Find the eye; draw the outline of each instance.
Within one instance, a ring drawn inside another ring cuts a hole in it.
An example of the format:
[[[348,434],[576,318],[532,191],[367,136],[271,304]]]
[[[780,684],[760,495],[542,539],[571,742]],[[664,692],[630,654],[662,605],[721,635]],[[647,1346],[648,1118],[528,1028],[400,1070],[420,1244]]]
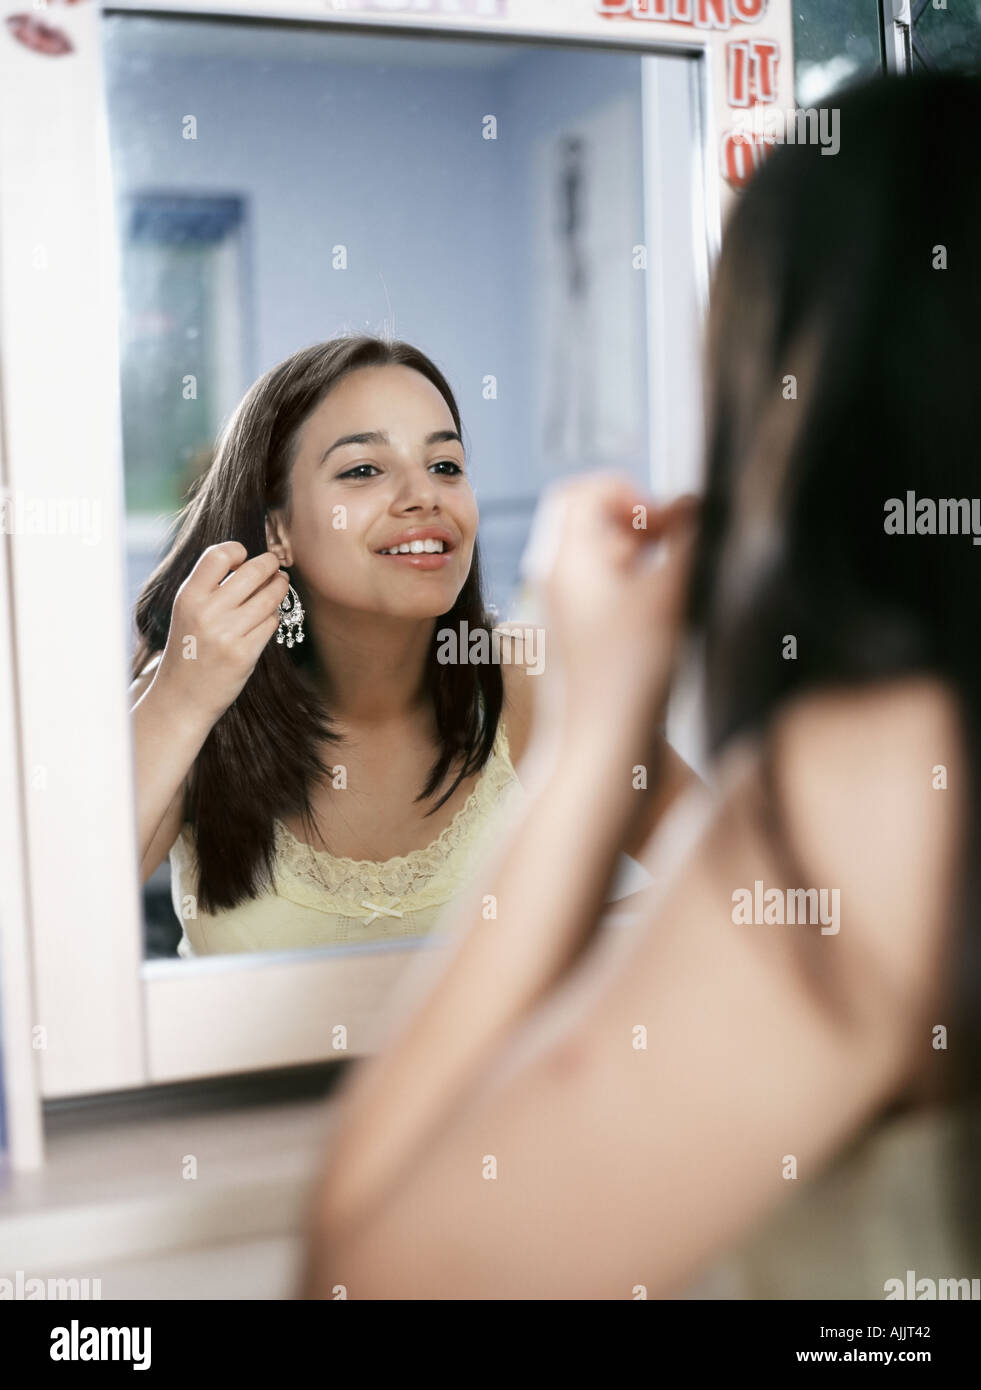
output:
[[[350,470],[337,476],[343,478],[353,477],[359,473],[359,470],[370,468],[378,472],[377,468],[372,464],[364,463],[355,466]],[[368,475],[360,474],[363,477]]]
[[[463,471],[459,464],[452,460],[445,460],[431,466],[433,467],[449,467],[455,470],[456,472],[447,476],[454,476],[461,475]]]

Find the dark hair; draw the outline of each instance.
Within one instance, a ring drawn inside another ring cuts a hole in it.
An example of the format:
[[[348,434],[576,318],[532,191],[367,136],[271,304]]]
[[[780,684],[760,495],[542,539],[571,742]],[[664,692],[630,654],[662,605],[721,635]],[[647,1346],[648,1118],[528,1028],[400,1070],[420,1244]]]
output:
[[[183,814],[192,827],[200,871],[197,900],[205,912],[228,907],[254,896],[274,880],[274,819],[297,811],[312,829],[311,791],[328,770],[316,751],[321,740],[339,740],[314,677],[319,661],[313,632],[307,624],[305,641],[291,649],[270,641],[239,696],[215,724],[198,754],[189,779]],[[134,678],[166,644],[175,595],[206,547],[228,540],[241,541],[250,557],[266,552],[265,511],[289,507],[291,470],[299,431],[309,415],[346,374],[360,367],[402,365],[420,372],[439,389],[461,434],[460,414],[450,386],[435,364],[414,346],[369,335],[349,335],[322,342],[296,352],[257,380],[242,399],[221,435],[214,460],[197,484],[179,517],[170,550],[148,579],[135,608],[135,622],[141,638],[133,662]],[[483,597],[478,547],[475,541],[470,572],[451,610],[435,620],[427,675],[442,749],[417,800],[431,798],[456,760],[461,764],[455,781],[427,814],[440,808],[464,778],[481,770],[491,753],[503,702],[503,680],[497,663],[441,663],[435,658],[439,625],[466,622],[472,631],[490,626]]]
[[[977,498],[981,439],[981,159],[981,82],[971,76],[880,79],[832,98],[840,113],[840,152],[830,157],[814,145],[776,148],[755,174],[730,219],[716,272],[707,341],[708,375],[707,480],[690,596],[691,629],[703,642],[709,741],[715,751],[738,735],[762,733],[787,697],[818,687],[851,685],[917,673],[941,679],[959,703],[970,798],[958,926],[946,996],[952,1011],[950,1052],[936,1052],[929,1068],[935,1094],[968,1102],[952,1158],[957,1224],[981,1252],[972,1109],[981,1091],[981,640],[981,553],[966,535],[890,534],[884,529],[889,498]],[[782,659],[784,638],[797,638],[796,660]]]

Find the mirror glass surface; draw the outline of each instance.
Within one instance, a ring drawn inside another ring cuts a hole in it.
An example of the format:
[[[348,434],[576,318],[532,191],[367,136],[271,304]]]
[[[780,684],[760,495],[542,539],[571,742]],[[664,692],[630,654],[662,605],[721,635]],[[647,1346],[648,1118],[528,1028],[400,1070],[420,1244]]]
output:
[[[211,460],[222,429],[254,380],[299,349],[344,333],[371,333],[410,341],[440,366],[460,405],[470,482],[479,508],[479,541],[485,596],[501,621],[511,616],[519,587],[519,565],[537,500],[549,481],[586,470],[611,468],[651,485],[658,414],[678,405],[669,348],[655,371],[652,342],[692,331],[671,318],[695,298],[698,252],[677,256],[652,243],[653,204],[669,195],[682,220],[694,217],[697,119],[692,60],[580,46],[358,32],[334,28],[116,13],[104,16],[104,54],[121,295],[121,410],[130,614],[146,579],[168,548],[175,516]],[[167,856],[144,885],[146,957],[174,958],[183,934]],[[650,93],[658,83],[678,93],[667,121],[655,121]]]

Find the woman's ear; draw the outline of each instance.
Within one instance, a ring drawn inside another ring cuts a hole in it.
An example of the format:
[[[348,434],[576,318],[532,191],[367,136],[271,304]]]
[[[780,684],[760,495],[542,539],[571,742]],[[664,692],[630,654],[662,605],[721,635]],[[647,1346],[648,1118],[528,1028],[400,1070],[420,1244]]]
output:
[[[274,511],[265,513],[265,524],[267,548],[276,554],[285,568],[290,568],[292,564],[292,553],[287,534],[279,513]]]

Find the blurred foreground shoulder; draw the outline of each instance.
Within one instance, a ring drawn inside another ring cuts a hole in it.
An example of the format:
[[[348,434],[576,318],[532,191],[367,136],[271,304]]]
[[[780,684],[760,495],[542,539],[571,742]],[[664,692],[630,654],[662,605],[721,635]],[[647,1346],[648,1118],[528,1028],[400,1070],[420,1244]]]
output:
[[[951,691],[936,679],[909,677],[864,687],[812,693],[788,704],[773,723],[771,749],[778,814],[798,858],[819,885],[841,891],[841,951],[856,966],[873,961],[879,982],[895,997],[921,998],[924,982],[936,984],[941,952],[954,918],[963,871],[968,808],[966,751],[957,701]]]

